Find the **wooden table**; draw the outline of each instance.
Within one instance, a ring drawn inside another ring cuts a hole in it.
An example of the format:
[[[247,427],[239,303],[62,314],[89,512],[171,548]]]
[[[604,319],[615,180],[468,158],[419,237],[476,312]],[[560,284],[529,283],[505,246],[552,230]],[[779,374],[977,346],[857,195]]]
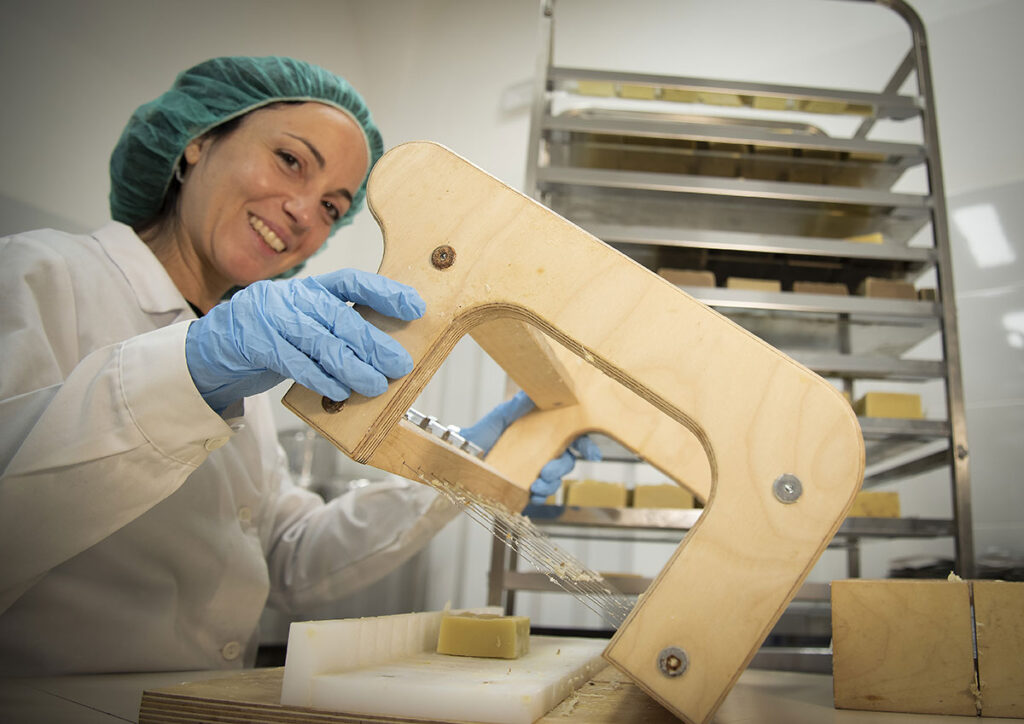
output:
[[[276,703],[283,669],[253,669],[236,672],[217,671],[11,679],[0,680],[0,720],[8,724],[108,724],[139,721],[140,701],[146,691],[147,710],[169,712],[168,703],[175,697],[199,698],[214,694],[222,700],[219,722],[306,721],[333,722],[381,722],[386,720],[363,717],[343,717],[319,711],[306,718],[295,710],[285,710]],[[745,671],[713,720],[717,724],[905,724],[940,721],[991,724],[1011,721],[1006,719],[949,717],[837,710],[832,706],[832,679],[830,675],[754,670]],[[667,724],[679,721],[610,666],[599,673],[575,695],[570,696],[537,724]],[[162,720],[188,722],[180,713],[182,700],[169,708],[179,710],[179,718]]]

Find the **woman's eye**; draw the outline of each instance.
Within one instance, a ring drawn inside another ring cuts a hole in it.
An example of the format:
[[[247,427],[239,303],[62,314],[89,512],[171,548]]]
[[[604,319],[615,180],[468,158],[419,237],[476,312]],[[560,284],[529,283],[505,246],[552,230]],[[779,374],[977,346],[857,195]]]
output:
[[[278,155],[288,167],[294,170],[298,170],[301,166],[299,160],[292,154],[286,151],[278,151]]]
[[[336,205],[329,201],[322,201],[324,207],[327,211],[330,218],[334,221],[339,220],[341,215],[340,211]]]

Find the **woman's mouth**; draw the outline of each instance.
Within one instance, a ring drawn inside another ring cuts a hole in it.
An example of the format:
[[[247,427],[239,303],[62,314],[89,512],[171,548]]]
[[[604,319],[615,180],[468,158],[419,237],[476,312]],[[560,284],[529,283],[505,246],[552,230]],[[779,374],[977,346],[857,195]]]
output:
[[[248,214],[248,223],[274,251],[280,253],[285,251],[286,247],[283,242],[274,231],[267,226],[256,216]]]

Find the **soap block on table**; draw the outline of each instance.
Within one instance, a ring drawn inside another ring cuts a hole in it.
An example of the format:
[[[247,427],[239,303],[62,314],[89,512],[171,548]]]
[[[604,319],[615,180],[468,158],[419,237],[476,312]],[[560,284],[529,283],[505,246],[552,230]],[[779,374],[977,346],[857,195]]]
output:
[[[437,646],[437,653],[450,655],[491,658],[517,659],[529,651],[530,619],[524,616],[505,616],[467,613],[446,616],[442,619]]]
[[[978,672],[983,716],[1024,718],[1024,582],[988,581],[971,581],[976,626]]]
[[[977,716],[969,586],[967,582],[892,580],[842,580],[832,582],[833,673],[835,706],[842,709]]]

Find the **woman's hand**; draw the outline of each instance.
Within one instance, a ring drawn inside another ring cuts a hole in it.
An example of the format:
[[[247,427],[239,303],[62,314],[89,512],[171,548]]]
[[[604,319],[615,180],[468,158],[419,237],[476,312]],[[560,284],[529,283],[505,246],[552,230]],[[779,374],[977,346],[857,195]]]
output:
[[[459,434],[488,453],[501,435],[513,422],[534,409],[535,405],[525,392],[520,391],[511,399],[498,405],[471,427],[462,429]],[[531,486],[531,502],[542,503],[560,487],[563,477],[573,470],[577,457],[592,461],[601,460],[601,452],[597,445],[586,435],[581,435],[558,457],[545,464],[538,477]]]
[[[362,318],[347,302],[365,305],[382,314],[407,321],[421,317],[426,305],[415,289],[375,274],[347,268],[319,276],[285,281],[262,281],[250,285],[191,324],[186,337],[185,352],[188,369],[200,393],[214,411],[223,412],[232,402],[263,392],[289,378],[333,400],[345,400],[353,391],[370,397],[386,391],[388,380],[404,376],[414,368],[412,358],[397,342]]]

